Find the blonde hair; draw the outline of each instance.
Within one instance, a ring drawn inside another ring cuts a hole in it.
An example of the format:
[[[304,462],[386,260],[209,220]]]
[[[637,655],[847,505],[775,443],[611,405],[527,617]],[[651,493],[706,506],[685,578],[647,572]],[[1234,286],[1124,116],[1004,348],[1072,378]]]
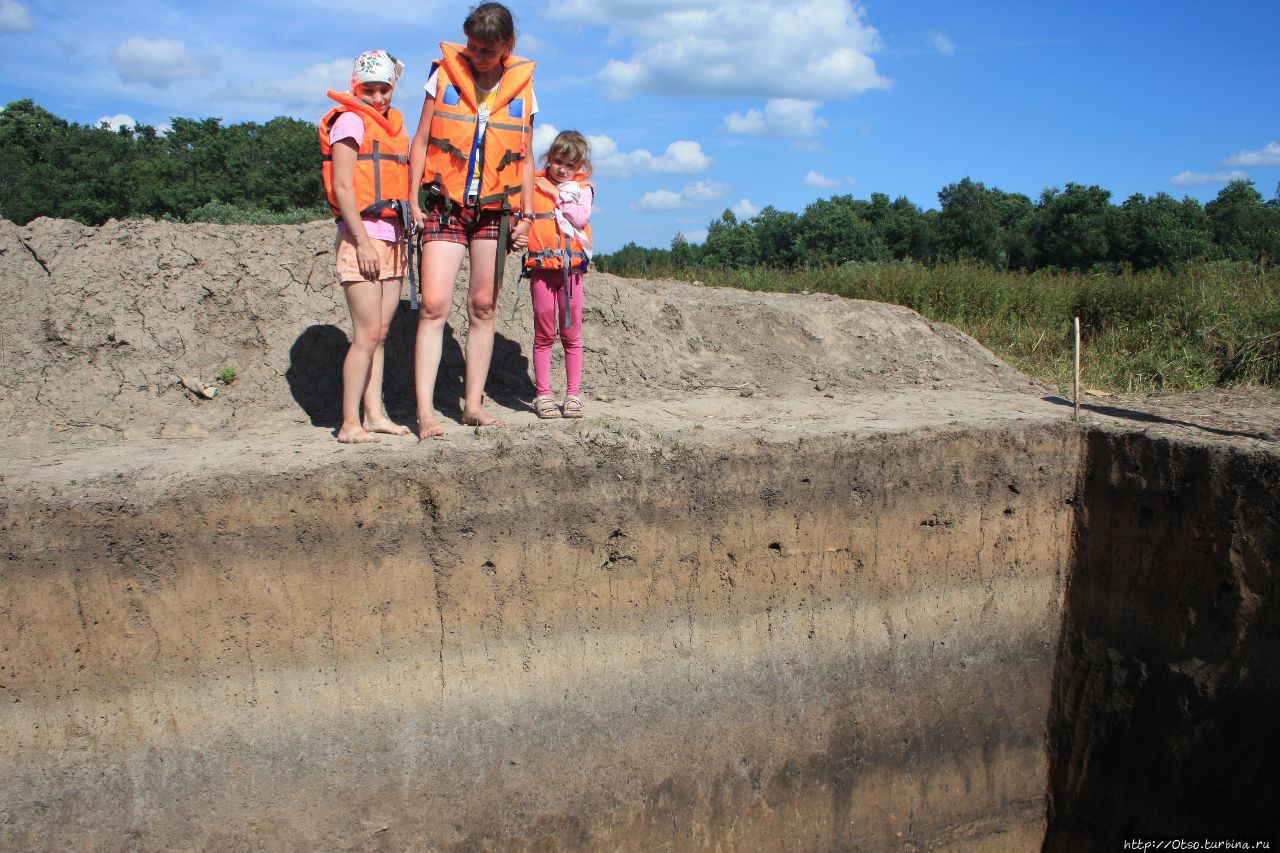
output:
[[[550,158],[554,156],[563,161],[579,165],[579,171],[589,174],[594,170],[590,161],[590,144],[583,134],[574,130],[567,130],[559,132],[543,158],[545,164]]]

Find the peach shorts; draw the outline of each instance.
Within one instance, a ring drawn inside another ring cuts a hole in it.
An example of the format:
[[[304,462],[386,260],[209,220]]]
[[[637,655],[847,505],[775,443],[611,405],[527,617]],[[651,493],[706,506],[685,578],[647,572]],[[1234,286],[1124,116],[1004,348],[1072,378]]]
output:
[[[405,247],[404,243],[391,243],[383,240],[371,239],[379,259],[379,276],[381,280],[403,278],[406,272]],[[360,272],[357,257],[356,242],[352,234],[343,232],[339,234],[335,242],[335,249],[339,282],[344,283],[365,280],[365,276]]]

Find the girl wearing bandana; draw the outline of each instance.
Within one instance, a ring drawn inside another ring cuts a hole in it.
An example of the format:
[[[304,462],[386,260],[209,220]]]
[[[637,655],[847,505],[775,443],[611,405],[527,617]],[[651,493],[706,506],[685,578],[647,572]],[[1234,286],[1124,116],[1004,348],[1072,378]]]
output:
[[[320,120],[319,131],[325,187],[339,229],[335,245],[338,279],[344,291],[353,322],[354,336],[343,365],[342,424],[337,433],[339,442],[357,444],[379,441],[378,433],[405,435],[411,430],[392,421],[386,413],[382,398],[384,343],[399,300],[406,265],[401,216],[408,197],[408,139],[400,112],[390,107],[393,90],[405,66],[385,51],[375,50],[364,53],[355,60],[349,93],[329,91],[328,96],[339,103]]]

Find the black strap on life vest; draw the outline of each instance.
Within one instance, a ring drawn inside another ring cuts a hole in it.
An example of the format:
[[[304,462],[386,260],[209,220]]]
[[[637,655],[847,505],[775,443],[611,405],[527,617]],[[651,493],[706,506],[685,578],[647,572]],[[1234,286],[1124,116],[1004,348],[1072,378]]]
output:
[[[416,255],[419,245],[419,230],[413,217],[411,205],[406,200],[396,200],[392,203],[395,208],[402,226],[402,238],[405,242],[406,254],[407,273],[409,280],[411,309],[417,311],[420,304],[420,291]]]
[[[523,155],[514,151],[508,150],[503,155],[496,167],[495,171],[499,172],[512,163],[518,162],[524,159]]]
[[[435,173],[433,180],[424,187],[427,194],[427,202],[428,206],[439,204],[441,212],[441,228],[447,228],[453,211],[453,202],[444,187],[443,178],[440,173]]]
[[[446,153],[465,162],[468,160],[468,155],[446,139],[429,136],[429,142],[433,144]]]
[[[500,215],[497,254],[495,265],[494,290],[495,301],[502,283],[509,238],[510,234],[510,224],[512,208],[509,199],[504,196],[502,210]]]

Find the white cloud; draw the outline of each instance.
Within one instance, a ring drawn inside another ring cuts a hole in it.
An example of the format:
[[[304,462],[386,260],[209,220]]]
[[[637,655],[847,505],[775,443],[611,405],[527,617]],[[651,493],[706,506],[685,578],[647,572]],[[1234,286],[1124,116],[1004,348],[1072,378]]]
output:
[[[549,124],[535,125],[533,136],[533,149],[535,160],[540,161],[541,157],[549,150],[551,144],[559,132],[557,128]]]
[[[938,52],[945,56],[954,56],[956,49],[955,45],[952,39],[944,33],[940,31],[935,31],[930,34],[930,42]]]
[[[549,42],[535,35],[525,31],[519,31],[516,51],[517,55],[528,57],[540,57],[556,51],[558,42]]]
[[[631,55],[609,61],[598,73],[611,97],[624,98],[640,91],[736,97],[793,98],[811,97],[816,86],[832,98],[850,97],[872,89],[889,89],[890,82],[878,74],[870,54],[883,46],[878,31],[864,21],[865,11],[852,0],[800,0],[788,4],[777,0],[702,0],[696,4],[685,0],[553,0],[549,15],[568,24],[595,24],[608,28],[611,44],[631,46]],[[620,46],[614,55],[626,53]]]
[[[746,220],[755,216],[760,212],[760,208],[744,197],[736,204],[732,206],[731,210],[739,220]]]
[[[1221,161],[1220,165],[1227,167],[1251,167],[1280,165],[1280,141],[1272,141],[1258,151],[1242,151]]]
[[[0,32],[18,32],[33,29],[35,24],[25,4],[14,0],[0,0]]]
[[[1170,178],[1170,184],[1177,186],[1189,186],[1228,182],[1237,179],[1245,178],[1247,173],[1237,170],[1227,172],[1205,173],[1188,171],[1184,171]]]
[[[137,126],[137,123],[133,117],[126,114],[121,113],[111,116],[102,116],[94,123],[97,127],[105,122],[112,131],[117,131],[122,127],[128,127],[133,128]]]
[[[171,39],[146,39],[134,36],[112,47],[109,52],[111,62],[121,80],[126,83],[143,82],[159,88],[165,88],[171,83],[178,80],[202,78],[212,73],[218,66],[217,57],[193,55],[183,41]]]
[[[669,190],[661,189],[645,193],[634,206],[635,209],[652,211],[677,209],[682,206],[683,200],[680,194]]]
[[[615,140],[606,135],[587,135],[594,173],[626,177],[637,173],[648,174],[696,173],[707,169],[712,161],[702,150],[699,143],[685,140],[670,143],[662,156],[655,156],[646,149],[639,149],[629,152],[620,151]],[[536,158],[540,159],[560,131],[552,124],[535,125],[533,137],[533,148]]]
[[[670,143],[662,155],[656,156],[644,148],[623,153],[611,137],[604,135],[588,135],[593,163],[597,173],[628,177],[634,174],[691,174],[705,171],[713,161],[702,150],[698,141],[681,140]]]
[[[706,181],[699,181],[692,184],[686,185],[682,192],[682,196],[689,202],[707,201],[723,196],[727,189],[726,184]]]
[[[265,79],[244,84],[227,86],[214,96],[219,100],[265,102],[273,104],[290,106],[315,105],[321,100],[327,101],[323,93],[328,89],[347,91],[350,81],[353,58],[344,58],[311,65],[299,74],[283,79]],[[406,97],[398,85],[397,93],[401,98]],[[412,122],[412,116],[406,116],[407,121]],[[418,108],[416,103],[410,109]]]
[[[730,114],[725,120],[723,127],[727,132],[756,136],[791,137],[808,137],[816,135],[828,123],[814,114],[820,103],[815,101],[789,98],[768,100],[763,112],[751,108],[744,114],[736,112]]]
[[[822,175],[815,170],[810,170],[806,175],[804,179],[804,183],[809,186],[819,188],[833,188],[841,185],[841,181],[837,179],[827,177]]]
[[[631,207],[636,210],[647,211],[673,210],[690,207],[702,202],[709,201],[722,197],[727,190],[727,185],[715,182],[699,181],[687,185],[679,192],[663,189],[647,192]]]
[[[709,232],[707,228],[699,228],[693,230],[682,232],[689,243],[694,244],[701,244],[705,242]]]

